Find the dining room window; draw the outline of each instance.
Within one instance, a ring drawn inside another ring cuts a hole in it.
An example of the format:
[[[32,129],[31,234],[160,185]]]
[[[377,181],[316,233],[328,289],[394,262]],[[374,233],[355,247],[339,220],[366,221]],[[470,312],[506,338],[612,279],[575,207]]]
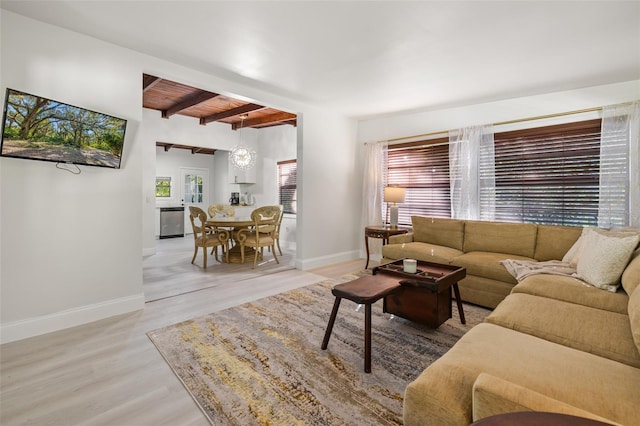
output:
[[[171,177],[156,177],[155,196],[159,198],[171,198]]]
[[[296,160],[287,160],[277,162],[278,184],[278,196],[279,202],[283,207],[283,213],[288,214],[297,214],[297,164]]]

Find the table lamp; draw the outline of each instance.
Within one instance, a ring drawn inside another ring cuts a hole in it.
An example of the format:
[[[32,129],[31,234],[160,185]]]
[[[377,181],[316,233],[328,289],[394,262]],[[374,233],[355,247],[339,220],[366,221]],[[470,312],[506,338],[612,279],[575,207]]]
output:
[[[403,203],[405,198],[405,188],[395,187],[388,187],[390,186],[384,188],[384,201],[387,203],[394,203],[390,208],[390,224],[393,228],[398,226],[398,208],[396,203]]]

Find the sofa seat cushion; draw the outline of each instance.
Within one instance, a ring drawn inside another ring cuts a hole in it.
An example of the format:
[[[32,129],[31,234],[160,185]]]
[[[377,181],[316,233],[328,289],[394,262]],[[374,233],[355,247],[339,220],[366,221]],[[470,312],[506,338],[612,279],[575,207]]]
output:
[[[591,286],[576,278],[556,275],[540,274],[527,277],[512,289],[512,293],[522,293],[554,299],[586,306],[627,315],[628,295],[623,291],[619,291],[615,293],[604,291]]]
[[[640,404],[640,369],[557,344],[529,335],[488,323],[482,323],[470,330],[442,357],[428,367],[406,388],[404,403],[404,422],[405,426],[422,425],[469,425],[472,420],[472,388],[479,375],[484,372],[564,403],[627,426],[640,425],[640,419],[637,415]]]
[[[467,274],[465,278],[458,283],[461,295],[461,299],[465,302],[471,303],[493,309],[506,297],[509,295],[514,285],[505,282]]]
[[[465,222],[464,241],[464,252],[485,251],[483,252],[506,253],[525,257],[532,259],[534,255],[536,241],[537,227],[535,224],[506,223],[494,222],[472,221]]]
[[[634,343],[628,316],[622,314],[522,293],[515,293],[508,296],[500,304],[484,321],[508,328],[582,351],[590,353],[635,367],[640,369],[640,355]]]
[[[532,261],[533,259],[525,257],[501,253],[485,252],[468,252],[452,259],[451,264],[466,268],[468,275],[473,275],[501,281],[515,285],[517,281],[500,262],[507,259],[527,260]]]
[[[433,218],[417,216],[411,216],[414,236],[414,241],[419,242],[423,242],[453,248],[462,251],[463,247],[464,233],[464,228],[465,224],[462,220]]]
[[[453,248],[426,243],[418,242],[410,242],[412,243],[392,244],[388,244],[382,247],[382,254],[384,258],[392,259],[411,258],[431,262],[449,264],[451,260],[462,254],[462,252]]]

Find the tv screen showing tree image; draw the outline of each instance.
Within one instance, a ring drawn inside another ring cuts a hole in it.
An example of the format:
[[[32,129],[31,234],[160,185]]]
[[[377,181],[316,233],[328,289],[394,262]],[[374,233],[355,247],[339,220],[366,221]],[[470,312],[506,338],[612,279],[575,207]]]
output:
[[[7,89],[5,100],[1,150],[0,156],[9,157],[115,168],[120,168],[126,126],[126,120],[11,89]]]

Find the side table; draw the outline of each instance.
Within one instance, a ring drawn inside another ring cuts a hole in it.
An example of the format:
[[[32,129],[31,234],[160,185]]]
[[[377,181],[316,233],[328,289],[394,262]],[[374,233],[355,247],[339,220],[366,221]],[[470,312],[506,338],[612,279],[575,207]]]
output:
[[[396,226],[392,226],[385,225],[381,226],[365,226],[365,243],[367,255],[367,259],[365,269],[369,268],[368,267],[370,257],[368,239],[373,238],[383,239],[382,244],[385,245],[387,244],[390,236],[395,235],[408,233],[411,229],[410,227]]]

